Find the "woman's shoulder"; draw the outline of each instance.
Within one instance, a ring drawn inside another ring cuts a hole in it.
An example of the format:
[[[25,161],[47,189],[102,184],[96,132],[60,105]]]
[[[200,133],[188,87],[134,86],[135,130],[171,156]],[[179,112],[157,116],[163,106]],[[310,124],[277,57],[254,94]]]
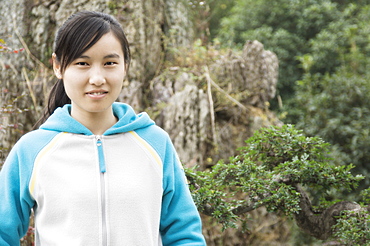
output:
[[[169,134],[163,129],[157,125],[153,124],[148,126],[147,127],[135,130],[138,134],[146,138],[151,139],[155,139],[165,141],[170,140]]]
[[[35,150],[42,148],[48,144],[53,138],[61,132],[59,132],[40,129],[38,129],[29,132],[23,135],[17,142],[13,148],[14,149],[22,149],[22,150],[26,149],[30,151]]]
[[[33,130],[23,135],[19,140],[20,141],[42,141],[46,138],[48,138],[53,137],[57,135],[62,132],[48,130],[40,129],[36,129],[38,130]]]

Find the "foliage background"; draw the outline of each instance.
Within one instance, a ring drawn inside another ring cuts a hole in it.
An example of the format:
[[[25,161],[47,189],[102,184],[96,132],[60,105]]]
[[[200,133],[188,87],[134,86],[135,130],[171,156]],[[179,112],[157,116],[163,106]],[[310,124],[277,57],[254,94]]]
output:
[[[221,24],[214,37],[219,39],[222,44],[229,47],[241,45],[245,39],[256,39],[263,43],[266,48],[275,52],[280,61],[278,91],[279,95],[275,101],[271,101],[272,107],[284,122],[294,124],[310,136],[319,136],[332,145],[333,158],[340,164],[346,164],[353,163],[356,167],[354,172],[363,174],[367,177],[363,182],[360,188],[369,187],[369,132],[368,128],[369,122],[368,112],[370,104],[369,95],[369,73],[370,1],[349,1],[315,0],[300,1],[288,0],[269,1],[265,0],[235,0],[228,12],[221,20]]]

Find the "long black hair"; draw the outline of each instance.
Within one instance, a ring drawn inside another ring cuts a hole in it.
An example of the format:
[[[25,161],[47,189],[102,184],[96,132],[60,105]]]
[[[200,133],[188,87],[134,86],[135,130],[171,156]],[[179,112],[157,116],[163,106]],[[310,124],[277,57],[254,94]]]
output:
[[[104,13],[92,11],[83,11],[72,15],[67,19],[57,32],[54,44],[54,51],[57,61],[60,62],[60,69],[62,74],[69,65],[91,47],[105,34],[111,32],[118,39],[121,44],[124,56],[125,66],[126,71],[128,71],[130,63],[130,51],[128,41],[120,23],[112,16]],[[50,92],[46,108],[43,115],[35,125],[34,129],[38,127],[54,112],[56,108],[61,107],[72,102],[65,91],[63,79],[58,79],[52,88]]]

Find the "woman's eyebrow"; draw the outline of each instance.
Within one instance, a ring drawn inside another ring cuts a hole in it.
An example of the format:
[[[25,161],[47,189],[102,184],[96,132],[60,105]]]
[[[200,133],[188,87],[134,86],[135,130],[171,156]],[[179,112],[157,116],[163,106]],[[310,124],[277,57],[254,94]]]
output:
[[[118,53],[113,53],[111,54],[106,55],[102,58],[106,59],[109,58],[120,58],[120,55],[116,54]],[[86,55],[82,55],[77,58],[87,59],[91,59],[91,57]]]
[[[90,57],[86,55],[82,55],[77,58],[87,59],[90,59]]]
[[[104,59],[109,58],[120,58],[120,56],[118,54],[114,53],[110,54],[109,54],[105,56],[104,55]]]

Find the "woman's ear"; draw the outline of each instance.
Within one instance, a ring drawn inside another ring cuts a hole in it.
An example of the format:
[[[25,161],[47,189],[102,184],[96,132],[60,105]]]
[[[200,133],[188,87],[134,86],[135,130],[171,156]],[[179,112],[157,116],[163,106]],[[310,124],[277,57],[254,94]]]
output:
[[[53,69],[55,74],[58,79],[62,79],[61,66],[60,62],[59,62],[55,53],[53,53],[52,56],[53,65]]]

